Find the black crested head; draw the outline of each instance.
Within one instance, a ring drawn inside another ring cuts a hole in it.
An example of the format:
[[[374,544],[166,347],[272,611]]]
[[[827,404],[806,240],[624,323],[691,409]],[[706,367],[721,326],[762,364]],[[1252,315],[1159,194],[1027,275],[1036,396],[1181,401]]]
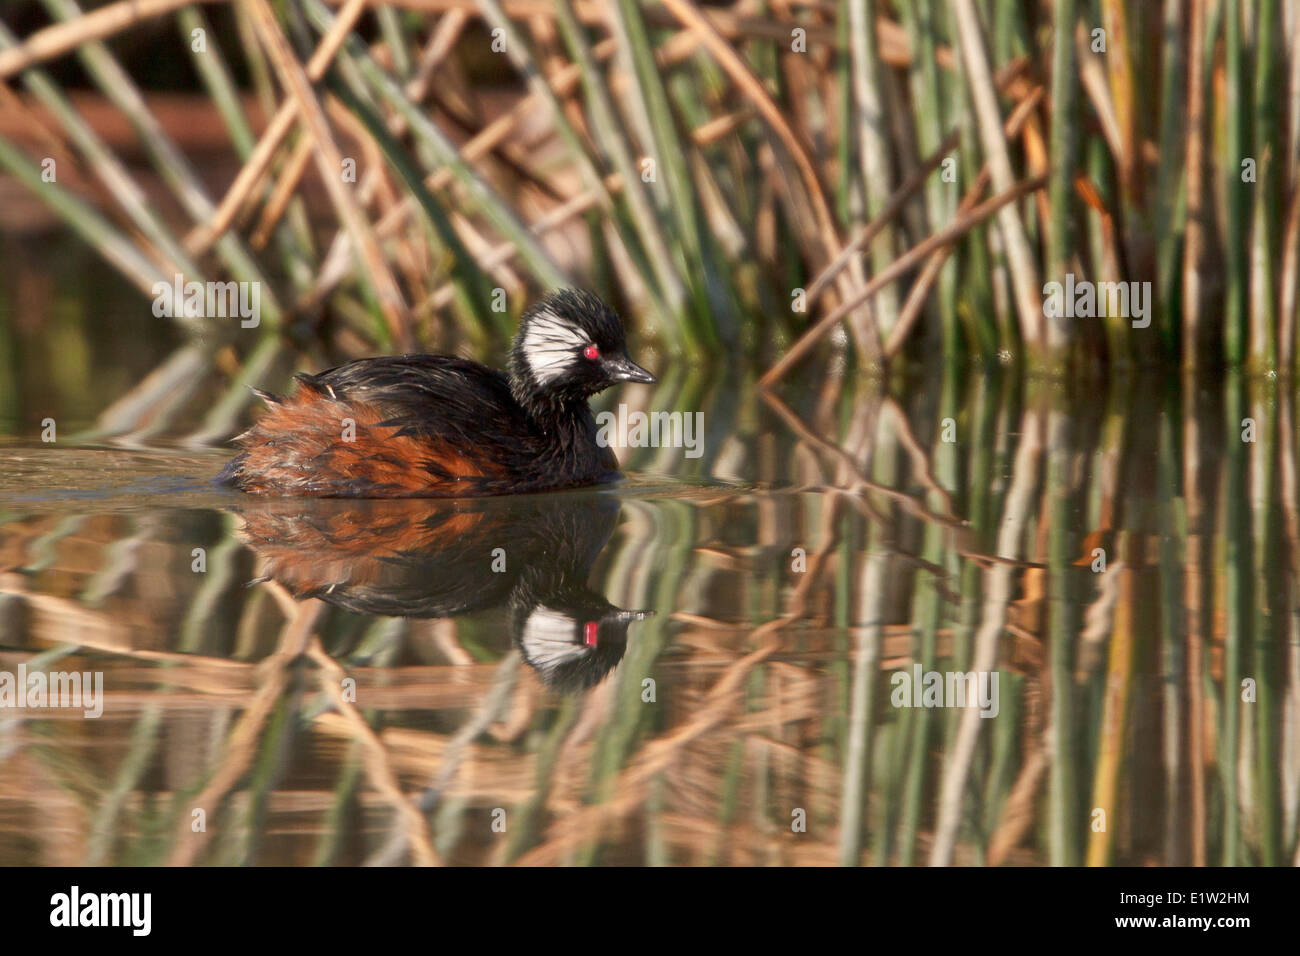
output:
[[[654,383],[656,378],[627,357],[625,332],[619,316],[596,296],[583,290],[564,289],[547,294],[525,313],[512,346],[509,362],[511,386],[517,400],[527,408],[549,398],[584,399],[620,382]]]
[[[583,586],[572,586],[547,595],[545,602],[518,602],[512,608],[510,625],[513,638],[527,664],[535,670],[543,683],[563,693],[574,693],[596,685],[619,664],[626,651],[629,625],[654,615],[651,610],[624,610],[611,605],[602,597]]]

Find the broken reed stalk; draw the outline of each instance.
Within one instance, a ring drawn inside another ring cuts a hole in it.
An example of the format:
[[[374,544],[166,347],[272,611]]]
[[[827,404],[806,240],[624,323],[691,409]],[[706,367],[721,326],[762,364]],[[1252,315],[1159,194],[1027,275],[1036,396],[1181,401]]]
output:
[[[278,71],[282,85],[296,102],[307,133],[315,142],[317,167],[340,219],[347,229],[366,266],[364,274],[376,297],[378,307],[389,326],[395,342],[406,351],[414,346],[409,308],[374,234],[373,226],[365,216],[342,178],[343,155],[332,134],[322,106],[302,65],[297,59],[267,0],[249,0],[251,13],[262,29],[261,37],[265,51]]]
[[[259,185],[277,151],[299,116],[298,102],[289,96],[284,100],[257,144],[254,151],[241,168],[212,217],[205,223],[199,225],[186,239],[186,246],[193,254],[201,255],[230,228],[243,204]],[[319,82],[342,44],[366,8],[367,0],[348,0],[348,4],[338,14],[332,27],[321,40],[305,68],[311,82]]]
[[[88,42],[112,36],[144,20],[156,17],[190,4],[194,0],[120,0],[64,23],[57,23],[39,30],[26,40],[20,47],[0,52],[0,80],[4,80],[42,61],[55,58],[71,51]]]
[[[895,356],[902,348],[914,324],[919,318],[933,284],[937,280],[946,261],[952,256],[954,248],[951,243],[935,250],[930,256],[908,295],[897,326],[885,344],[884,356],[887,361]],[[1043,87],[1036,87],[1017,107],[1007,121],[1004,132],[1008,140],[1015,139],[1044,96]],[[969,214],[987,187],[991,177],[989,167],[986,163],[981,169],[975,181],[957,207],[957,216]]]
[[[848,312],[938,248],[955,241],[1017,199],[1045,185],[1046,177],[1038,176],[1015,184],[1010,190],[992,198],[929,237],[896,259],[884,270],[873,278],[853,296],[810,328],[758,381],[759,387],[769,387],[781,378],[827,334]]]

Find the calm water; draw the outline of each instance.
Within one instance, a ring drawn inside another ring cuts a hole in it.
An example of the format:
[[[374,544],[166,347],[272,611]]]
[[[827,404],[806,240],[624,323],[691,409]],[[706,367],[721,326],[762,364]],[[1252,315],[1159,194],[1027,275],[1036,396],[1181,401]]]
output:
[[[603,405],[703,413],[698,458],[672,447],[621,450],[629,481],[605,490],[468,502],[358,502],[249,499],[208,484],[229,452],[48,443],[20,420],[0,452],[0,671],[102,673],[102,715],[70,707],[0,709],[0,864],[280,863],[1091,864],[1293,863],[1300,785],[1300,545],[1294,403],[1285,387],[1235,380],[1189,390],[1167,375],[1069,387],[975,371],[893,384],[820,375],[760,397],[748,372],[668,373],[664,385],[604,396]]]

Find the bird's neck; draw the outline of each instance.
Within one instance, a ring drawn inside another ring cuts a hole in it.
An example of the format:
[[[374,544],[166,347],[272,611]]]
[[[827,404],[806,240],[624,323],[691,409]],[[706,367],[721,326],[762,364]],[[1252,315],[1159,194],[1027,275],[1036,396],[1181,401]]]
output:
[[[566,444],[583,439],[595,424],[586,398],[579,395],[534,392],[523,397],[520,402],[525,412],[540,431],[558,441]]]
[[[568,479],[576,482],[596,480],[609,473],[617,471],[617,461],[611,449],[600,446],[595,418],[585,396],[550,392],[542,394],[533,393],[522,398],[520,404],[542,441],[535,465],[552,478]]]

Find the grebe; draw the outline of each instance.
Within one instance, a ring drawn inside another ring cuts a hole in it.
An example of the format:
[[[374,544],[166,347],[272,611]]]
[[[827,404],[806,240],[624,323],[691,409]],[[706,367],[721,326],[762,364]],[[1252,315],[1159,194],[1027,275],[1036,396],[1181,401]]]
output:
[[[655,377],[628,358],[621,319],[595,295],[568,288],[545,296],[524,314],[511,349],[507,374],[465,359],[440,355],[407,355],[356,360],[318,374],[296,376],[301,387],[287,398],[256,390],[271,410],[237,440],[243,449],[221,472],[218,481],[252,494],[334,497],[474,497],[575,487],[611,481],[620,476],[613,450],[601,444],[587,398],[619,382],[655,383]]]

